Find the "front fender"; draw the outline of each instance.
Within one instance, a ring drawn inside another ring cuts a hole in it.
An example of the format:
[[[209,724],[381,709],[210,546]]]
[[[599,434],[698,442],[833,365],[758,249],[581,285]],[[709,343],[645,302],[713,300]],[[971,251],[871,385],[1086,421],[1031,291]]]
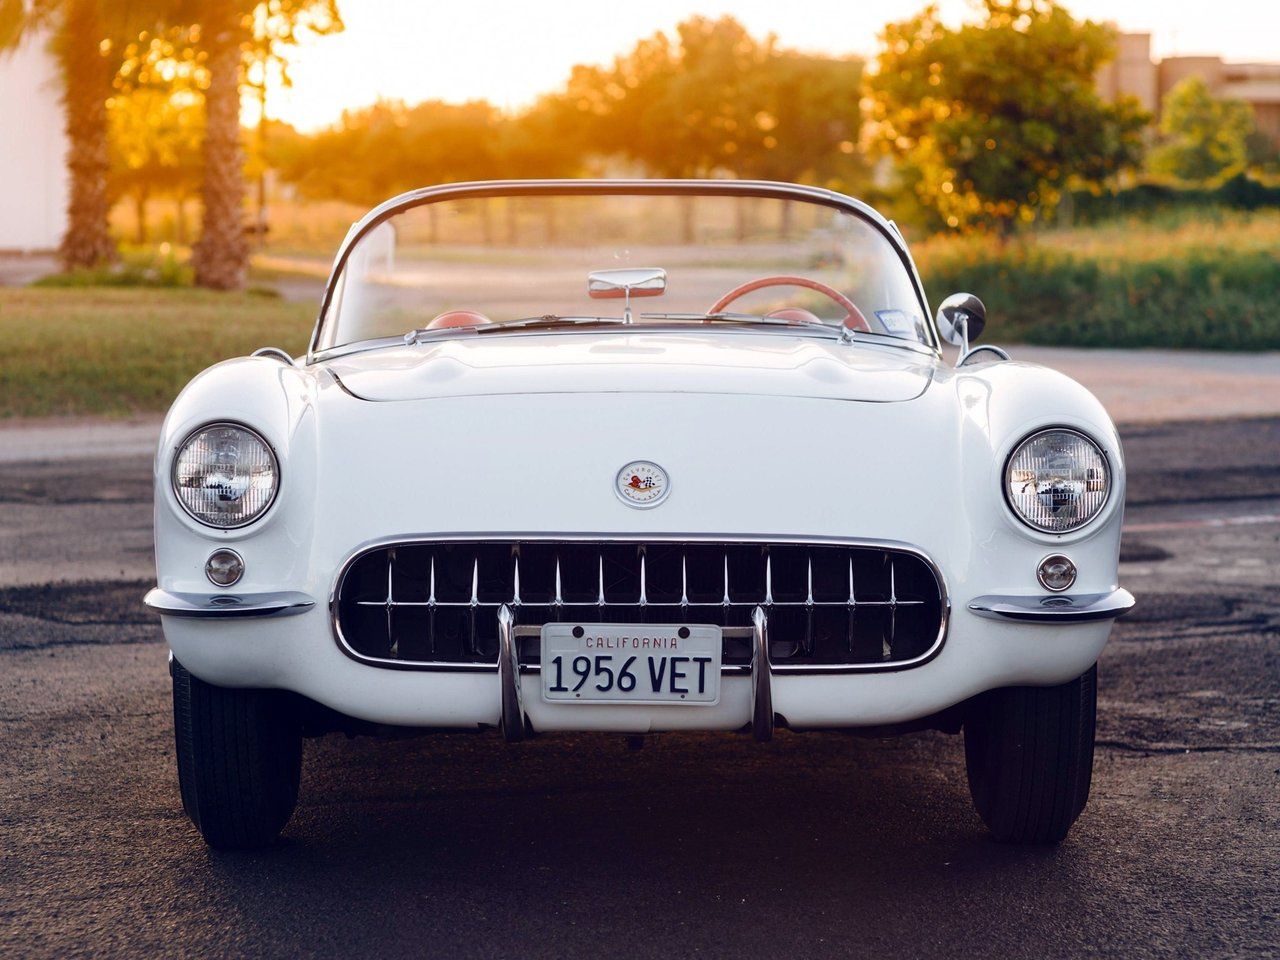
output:
[[[246,561],[246,571],[235,592],[272,592],[282,584],[300,584],[310,579],[309,558],[315,523],[318,430],[315,375],[310,371],[286,365],[271,357],[231,359],[204,370],[183,389],[164,420],[154,465],[155,494],[154,522],[158,587],[173,593],[208,593],[212,588],[203,571],[209,552],[221,545],[233,545]],[[280,470],[278,494],[263,518],[237,530],[221,530],[203,525],[189,516],[178,503],[171,484],[172,463],[181,444],[196,429],[215,420],[241,423],[259,433],[275,451]]]

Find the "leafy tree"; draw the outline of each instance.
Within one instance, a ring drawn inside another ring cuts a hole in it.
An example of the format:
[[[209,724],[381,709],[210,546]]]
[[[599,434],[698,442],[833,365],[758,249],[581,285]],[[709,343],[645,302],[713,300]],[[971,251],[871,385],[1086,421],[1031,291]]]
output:
[[[191,29],[177,28],[158,33],[143,32],[121,47],[122,60],[114,81],[115,93],[108,102],[112,162],[109,183],[113,196],[129,196],[135,207],[138,243],[146,243],[146,204],[157,192],[175,199],[178,207],[178,242],[185,242],[185,201],[199,190],[203,172],[201,150],[204,137],[204,118],[201,89],[208,79],[191,43]]]
[[[847,185],[862,169],[854,147],[860,120],[859,62],[809,56],[780,49],[773,35],[757,40],[736,20],[727,16],[714,20],[695,16],[678,24],[674,39],[661,32],[642,41],[607,67],[575,67],[565,92],[597,153],[622,153],[658,176],[685,177],[724,174],[785,180],[820,179]],[[686,240],[691,236],[691,221],[685,221]]]
[[[1114,54],[1111,30],[1089,21],[1077,21],[1053,0],[983,0],[984,20],[955,29],[944,26],[934,5],[909,20],[888,25],[882,35],[882,48],[865,83],[870,106],[869,138],[900,161],[921,202],[952,227],[988,223],[1007,229],[1015,220],[1029,221],[1053,210],[1066,186],[1101,182],[1138,163],[1146,117],[1133,99],[1109,105],[1100,99],[1093,84],[1096,70]]]
[[[60,67],[68,149],[69,192],[66,230],[58,252],[64,268],[89,267],[118,258],[108,227],[109,205],[107,188],[108,154],[106,102],[110,94],[113,66],[109,57],[107,23],[113,16],[105,0],[0,0],[0,51],[14,48],[28,35],[50,30],[50,45]]]
[[[1244,101],[1213,98],[1203,78],[1193,76],[1181,80],[1166,97],[1160,124],[1160,132],[1164,142],[1151,153],[1148,164],[1152,172],[1170,175],[1182,180],[1199,182],[1228,177],[1244,169],[1250,158],[1250,139],[1254,132],[1254,120],[1251,108]]]
[[[674,39],[661,32],[643,40],[608,67],[575,66],[566,92],[598,153],[624,153],[657,175],[674,177],[705,176],[727,171],[741,175],[795,178],[809,171],[837,169],[850,152],[858,125],[859,62],[812,57],[779,49],[772,34],[758,41],[732,16],[712,20],[698,15],[678,24]]]
[[[318,198],[337,198],[364,205],[374,204],[405,190],[441,182],[487,178],[500,175],[498,161],[501,116],[495,107],[483,100],[455,105],[431,100],[409,108],[395,102],[385,101],[343,114],[341,123],[302,141],[282,142],[272,148],[271,156],[285,180],[295,183],[303,195]]]

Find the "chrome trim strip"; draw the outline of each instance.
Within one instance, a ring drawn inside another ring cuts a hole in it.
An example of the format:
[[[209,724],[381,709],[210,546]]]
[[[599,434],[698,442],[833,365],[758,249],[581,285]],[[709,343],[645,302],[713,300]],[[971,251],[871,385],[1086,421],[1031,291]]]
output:
[[[164,616],[200,619],[226,619],[261,618],[291,616],[306,612],[315,606],[315,600],[306,594],[295,592],[282,592],[247,594],[211,594],[177,593],[154,588],[143,597],[143,604]]]
[[[767,742],[773,739],[775,719],[772,701],[771,685],[772,681],[767,622],[767,615],[761,606],[755,606],[752,615],[751,706],[751,726],[754,739],[759,742]]]
[[[570,196],[608,195],[636,195],[751,196],[816,203],[862,217],[887,239],[911,277],[924,317],[932,317],[920,276],[900,232],[874,208],[864,202],[830,190],[796,184],[761,180],[631,179],[532,179],[467,182],[439,185],[405,192],[378,205],[353,225],[340,245],[329,276],[308,348],[307,363],[315,362],[321,329],[346,262],[354,246],[371,230],[394,215],[410,208],[455,197],[477,198],[542,194]],[[933,353],[940,355],[938,335],[933,324],[928,324]]]
[[[985,344],[971,348],[958,359],[956,366],[958,368],[965,366],[977,355],[983,352],[990,352],[994,354],[998,360],[1006,361],[1011,360],[1009,353],[1002,348],[994,345]]]
[[[500,725],[504,737],[509,743],[525,739],[525,715],[522,707],[518,655],[518,649],[513,631],[514,617],[509,607],[504,603],[498,611],[499,643],[498,670],[501,694]]]
[[[760,543],[799,546],[834,546],[857,547],[907,553],[919,558],[932,573],[938,586],[941,610],[938,634],[933,644],[923,653],[912,659],[880,664],[781,664],[771,666],[772,673],[796,675],[894,672],[923,665],[936,657],[944,645],[950,624],[951,602],[948,586],[942,571],[927,553],[920,548],[905,542],[865,538],[775,536],[751,534],[603,533],[456,533],[416,534],[378,538],[360,544],[341,564],[331,587],[328,602],[331,627],[336,643],[345,655],[360,663],[381,668],[418,671],[479,673],[496,672],[497,663],[463,663],[443,661],[404,661],[367,656],[356,651],[342,634],[339,615],[340,586],[351,567],[365,553],[390,546],[468,541],[585,542],[630,543],[653,542],[722,543]],[[555,603],[565,606],[560,595],[560,577],[557,565]],[[721,673],[744,673],[746,668],[728,664]],[[524,673],[537,672],[537,666],[524,665],[519,668]],[[857,605],[871,605],[866,601],[857,601]],[[795,601],[796,605],[804,606],[806,601]],[[851,590],[849,605],[854,601]]]
[[[978,616],[989,619],[1056,625],[1111,620],[1123,616],[1132,610],[1136,602],[1132,594],[1121,587],[1107,593],[1067,595],[1057,594],[1045,596],[993,595],[977,597],[968,604],[968,609]]]
[[[294,366],[294,358],[281,348],[273,347],[262,347],[252,352],[251,357],[262,357],[276,359],[290,366]]]

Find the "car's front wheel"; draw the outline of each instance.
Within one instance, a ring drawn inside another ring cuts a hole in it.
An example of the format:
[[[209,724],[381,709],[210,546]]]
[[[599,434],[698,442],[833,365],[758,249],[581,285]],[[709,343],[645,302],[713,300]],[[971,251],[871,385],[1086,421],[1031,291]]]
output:
[[[971,794],[977,811],[997,841],[1024,843],[1056,843],[1064,838],[1086,804],[1091,784],[1095,731],[1097,666],[1074,680],[1055,687],[1009,687],[983,693],[971,703],[964,722],[966,764]]]
[[[195,678],[175,660],[172,665],[175,738],[180,790],[184,809],[209,846],[220,849],[252,849],[274,843],[296,806],[301,766],[301,724],[288,694],[278,691],[218,687]]]

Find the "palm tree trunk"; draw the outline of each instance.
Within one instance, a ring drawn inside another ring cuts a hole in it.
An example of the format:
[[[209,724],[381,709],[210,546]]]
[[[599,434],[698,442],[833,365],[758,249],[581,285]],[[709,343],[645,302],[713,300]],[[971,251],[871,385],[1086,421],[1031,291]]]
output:
[[[239,120],[240,99],[241,45],[246,36],[238,5],[230,0],[217,0],[208,4],[208,11],[202,23],[202,33],[209,74],[209,84],[206,94],[206,131],[204,145],[204,181],[202,187],[203,216],[200,238],[192,252],[196,284],[222,290],[241,289],[245,285],[248,249],[243,227],[243,207],[245,195],[244,161]]]
[[[68,144],[67,162],[69,185],[66,229],[59,252],[63,268],[90,267],[117,259],[117,251],[109,232],[109,204],[107,194],[108,150],[106,100],[111,93],[109,68],[98,47],[104,34],[98,0],[69,0],[54,40],[54,48],[64,80],[65,126]]]

